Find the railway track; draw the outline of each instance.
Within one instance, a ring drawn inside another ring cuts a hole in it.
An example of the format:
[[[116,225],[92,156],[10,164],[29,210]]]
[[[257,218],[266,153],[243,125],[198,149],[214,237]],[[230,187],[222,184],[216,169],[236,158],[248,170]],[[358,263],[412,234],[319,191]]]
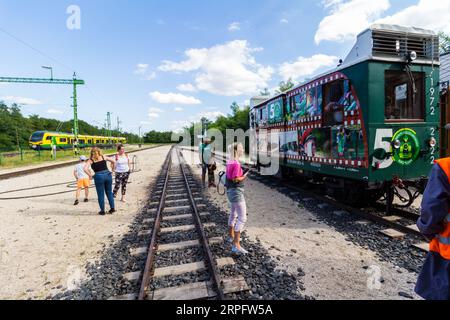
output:
[[[150,203],[150,208],[147,212],[148,216],[144,221],[144,227],[138,235],[150,239],[149,247],[132,248],[131,255],[146,255],[145,269],[125,274],[124,278],[130,281],[139,281],[139,292],[112,298],[116,300],[180,300],[225,299],[227,294],[250,290],[243,277],[225,278],[220,277],[220,269],[236,263],[231,257],[215,257],[211,249],[211,245],[224,245],[223,237],[208,237],[208,231],[215,227],[215,223],[208,223],[210,213],[206,212],[207,207],[201,192],[201,188],[188,169],[180,152],[177,148],[172,148],[164,165],[163,174],[159,177],[153,194],[156,201]],[[194,274],[198,276],[188,276]]]
[[[383,234],[394,239],[401,239],[408,235],[423,238],[416,225],[419,215],[404,209],[393,207],[391,215],[386,215],[385,211],[385,207],[382,203],[378,203],[369,208],[359,208],[341,203],[332,198],[322,194],[317,189],[316,191],[299,186],[292,183],[280,180],[271,176],[262,176],[249,165],[242,165],[249,169],[254,178],[266,184],[280,188],[287,188],[287,191],[293,193],[300,195],[304,199],[309,200],[314,199],[335,210],[340,210],[344,212],[356,215],[371,222],[387,227],[388,229],[382,231]],[[215,158],[226,165],[226,156],[216,153]],[[428,247],[428,243],[418,243],[416,247],[422,250],[426,251]],[[185,149],[194,152],[198,152],[193,149]]]

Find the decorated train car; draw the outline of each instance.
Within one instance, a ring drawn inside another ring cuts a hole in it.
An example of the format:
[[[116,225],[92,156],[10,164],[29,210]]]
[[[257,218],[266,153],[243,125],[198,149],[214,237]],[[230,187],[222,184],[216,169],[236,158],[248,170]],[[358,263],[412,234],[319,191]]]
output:
[[[43,131],[39,131],[32,134],[29,141],[30,148],[37,150],[51,150],[53,144],[60,150],[73,148],[75,143],[75,136],[71,134],[56,132]],[[97,146],[100,147],[107,147],[116,145],[120,143],[125,144],[126,142],[126,138],[118,137],[90,136],[88,135],[78,135],[78,148],[85,148]]]
[[[261,157],[280,157],[281,171],[284,175],[300,177],[323,183],[328,193],[341,201],[367,203],[386,196],[391,200],[396,194],[405,206],[409,206],[425,188],[430,170],[439,155],[440,123],[439,98],[439,39],[434,32],[421,29],[386,25],[374,25],[359,35],[356,43],[346,59],[335,69],[253,107],[250,116],[250,125],[256,134],[258,166],[262,165]],[[274,132],[278,140],[271,139]]]

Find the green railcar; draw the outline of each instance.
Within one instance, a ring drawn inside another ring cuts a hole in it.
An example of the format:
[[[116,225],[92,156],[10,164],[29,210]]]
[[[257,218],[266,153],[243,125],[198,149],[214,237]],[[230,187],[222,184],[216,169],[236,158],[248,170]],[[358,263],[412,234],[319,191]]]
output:
[[[282,173],[298,175],[324,183],[332,195],[347,202],[354,200],[364,202],[377,200],[387,193],[400,195],[404,206],[408,206],[424,190],[430,170],[439,155],[440,120],[439,99],[439,39],[434,32],[420,29],[383,25],[375,25],[358,36],[358,41],[346,59],[334,70],[255,106],[251,110],[251,128],[256,132],[257,146],[253,157],[260,165],[270,163],[270,158],[279,157]],[[281,101],[283,106],[281,110],[277,106]]]

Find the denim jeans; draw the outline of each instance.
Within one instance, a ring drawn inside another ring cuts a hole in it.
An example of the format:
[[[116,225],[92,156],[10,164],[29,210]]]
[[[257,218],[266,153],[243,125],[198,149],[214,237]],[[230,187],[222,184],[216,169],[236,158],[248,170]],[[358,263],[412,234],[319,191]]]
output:
[[[112,173],[109,171],[103,171],[95,174],[94,177],[95,185],[98,197],[98,201],[101,211],[105,213],[105,193],[106,195],[111,209],[115,209],[114,196],[113,198],[112,185],[113,182],[112,177]]]

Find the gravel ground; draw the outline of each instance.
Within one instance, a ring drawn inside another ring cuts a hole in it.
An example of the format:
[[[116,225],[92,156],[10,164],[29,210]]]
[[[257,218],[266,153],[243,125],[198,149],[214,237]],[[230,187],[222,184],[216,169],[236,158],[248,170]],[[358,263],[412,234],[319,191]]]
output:
[[[113,296],[138,292],[139,286],[138,282],[130,283],[122,278],[123,273],[144,270],[145,256],[131,258],[129,249],[148,245],[148,240],[140,239],[136,234],[142,230],[142,221],[148,217],[148,207],[143,207],[130,227],[128,232],[120,240],[113,243],[102,251],[102,258],[95,263],[87,265],[88,280],[84,282],[75,290],[67,291],[53,298],[58,299],[107,299]],[[275,261],[270,257],[269,252],[258,241],[252,242],[244,236],[250,255],[243,257],[233,256],[236,266],[226,267],[221,270],[221,276],[231,276],[243,275],[252,291],[229,296],[230,299],[309,299],[299,293],[303,288],[300,280],[304,274],[299,268],[293,275],[283,271],[277,270]],[[170,261],[183,260],[183,264],[201,260],[202,252],[197,248],[158,254],[158,266],[164,266],[171,265]],[[226,220],[226,213],[212,203],[208,203],[208,210],[211,214],[209,218],[201,218],[205,222],[215,222],[218,226],[213,230],[206,231],[208,237],[225,236],[227,231]],[[209,276],[204,272],[197,272],[181,276],[161,278],[153,281],[152,288],[159,288],[206,280]],[[195,232],[185,232],[162,236],[165,244],[199,238]],[[229,245],[214,245],[212,249],[216,258],[232,256]],[[157,201],[158,197],[153,196],[150,201]],[[267,290],[275,286],[277,290]]]
[[[380,227],[345,213],[333,214],[337,209],[327,206],[318,207],[323,204],[304,197],[285,188],[279,187],[277,182],[261,182],[255,179],[246,182],[246,197],[249,215],[243,246],[251,248],[254,243],[258,243],[268,252],[267,256],[275,261],[275,269],[293,276],[300,276],[303,283],[298,286],[301,294],[317,299],[358,300],[384,300],[421,299],[413,291],[418,272],[424,261],[425,254],[409,245],[421,239],[407,237],[407,241],[397,242],[379,235]],[[226,212],[228,208],[226,197],[218,195],[216,191],[212,189],[208,191],[209,198],[221,212]],[[267,285],[268,293],[277,292],[277,286]],[[191,152],[184,152],[186,159],[196,159]],[[191,166],[198,175],[199,171],[196,165]],[[225,169],[219,165],[218,172]],[[253,265],[245,264],[251,269]],[[222,222],[226,223],[226,215]]]
[[[44,299],[57,296],[87,279],[91,267],[101,258],[103,253],[120,241],[128,231],[130,225],[137,213],[148,201],[149,184],[158,174],[170,147],[163,147],[137,153],[140,172],[131,175],[128,191],[128,200],[127,204],[117,203],[118,212],[114,216],[97,216],[98,208],[95,190],[91,190],[90,202],[86,204],[82,203],[77,207],[73,206],[74,192],[51,197],[20,200],[0,201],[0,210],[2,221],[0,227],[0,299]],[[73,181],[72,167],[38,173],[1,182],[0,192],[35,186],[42,186],[38,189],[14,194],[10,196],[21,196],[64,191],[69,189],[64,185],[48,188],[41,188],[45,185]],[[118,264],[124,264],[128,261],[122,260],[113,249],[110,257]],[[97,295],[91,292],[79,298],[93,297]],[[138,242],[130,238],[133,244]]]
[[[344,213],[332,214],[335,210],[330,207],[318,207],[319,204],[272,182],[270,187],[256,180],[249,180],[246,187],[247,203],[249,210],[249,219],[246,231],[243,235],[243,245],[250,253],[244,257],[231,254],[231,247],[227,243],[211,246],[215,258],[232,257],[237,264],[220,269],[222,278],[243,275],[252,291],[230,295],[230,299],[291,299],[295,300],[312,299],[381,299],[417,299],[412,290],[425,254],[413,249],[408,244],[416,239],[408,239],[404,242],[395,242],[378,235],[379,227]],[[146,256],[130,257],[129,249],[148,245],[148,239],[136,236],[138,232],[149,227],[141,225],[144,219],[151,217],[148,213],[149,205],[142,205],[126,233],[103,244],[97,254],[100,258],[86,265],[86,280],[75,290],[67,290],[52,298],[59,299],[107,299],[113,296],[138,292],[138,283],[130,283],[122,278],[123,273],[143,270]],[[207,209],[211,216],[202,218],[202,222],[216,222],[216,228],[206,230],[207,237],[226,236],[228,207],[225,196],[220,196],[212,189],[205,192],[208,197]],[[152,282],[155,288],[164,287],[206,279],[207,275],[201,272],[175,277],[166,277]],[[186,263],[201,259],[199,250],[162,253],[160,265],[169,265],[171,259],[183,258]],[[197,239],[196,231],[162,236],[161,241],[168,243]],[[372,276],[378,274],[379,283],[373,283]],[[199,170],[196,166],[191,166],[193,173],[197,174]],[[158,196],[151,196],[151,201],[158,201]]]

